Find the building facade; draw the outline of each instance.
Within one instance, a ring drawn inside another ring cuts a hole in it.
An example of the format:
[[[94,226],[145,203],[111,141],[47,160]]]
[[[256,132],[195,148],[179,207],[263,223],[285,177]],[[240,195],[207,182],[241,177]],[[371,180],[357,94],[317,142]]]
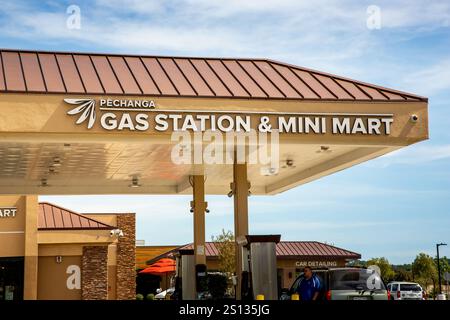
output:
[[[0,240],[2,244],[0,248],[0,300],[78,300],[135,299],[135,217],[134,213],[114,214],[82,214],[48,203],[38,203],[37,196],[2,196],[0,200]]]
[[[276,247],[278,288],[289,288],[297,277],[299,273],[303,271],[303,267],[308,266],[313,268],[334,267],[344,267],[349,262],[361,258],[361,254],[332,245],[315,241],[280,241]],[[151,264],[162,258],[169,257],[173,257],[179,250],[188,249],[193,249],[193,244],[182,245],[158,255],[150,255],[156,252],[160,253],[163,247],[155,246],[153,251],[151,246],[141,247],[137,246],[136,251],[141,260],[146,253],[148,256],[147,265]],[[218,248],[214,242],[207,242],[205,246],[206,262],[209,271],[216,271],[220,269],[219,260],[219,252]],[[164,288],[164,280],[160,283]],[[139,267],[143,267],[140,263]]]

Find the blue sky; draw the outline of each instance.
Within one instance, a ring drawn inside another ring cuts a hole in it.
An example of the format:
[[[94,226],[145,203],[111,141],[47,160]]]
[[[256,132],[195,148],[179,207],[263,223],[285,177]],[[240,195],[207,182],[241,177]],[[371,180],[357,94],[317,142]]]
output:
[[[450,98],[450,1],[347,1],[249,0],[245,1],[181,0],[177,1],[149,0],[120,1],[116,0],[74,1],[8,1],[0,0],[0,47],[27,49],[172,55],[239,57],[266,57],[419,94],[429,97],[430,140],[296,188],[280,195],[268,197],[250,197],[250,233],[281,233],[284,240],[313,240],[324,241],[362,253],[363,259],[384,256],[394,263],[411,262],[419,251],[434,254],[435,242],[450,242],[450,115],[448,111]],[[192,222],[188,207],[190,197],[136,196],[89,196],[85,197],[40,197],[46,200],[80,211],[133,211],[137,213],[137,237],[149,244],[184,244],[192,240]],[[211,212],[207,217],[207,240],[222,229],[233,229],[233,202],[227,197],[211,196],[207,198]],[[81,29],[66,28],[67,8],[72,3],[81,8]],[[381,11],[381,29],[367,29],[367,7],[377,5]],[[442,254],[450,255],[450,248],[442,247]]]

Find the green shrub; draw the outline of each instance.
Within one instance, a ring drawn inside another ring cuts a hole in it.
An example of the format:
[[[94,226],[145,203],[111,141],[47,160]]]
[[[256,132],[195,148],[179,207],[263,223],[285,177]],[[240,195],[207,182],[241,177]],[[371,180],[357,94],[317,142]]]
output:
[[[141,294],[137,294],[136,296],[136,300],[143,300],[144,298],[145,297]]]
[[[154,300],[155,296],[154,294],[150,293],[151,294],[147,294],[146,299],[147,300]]]

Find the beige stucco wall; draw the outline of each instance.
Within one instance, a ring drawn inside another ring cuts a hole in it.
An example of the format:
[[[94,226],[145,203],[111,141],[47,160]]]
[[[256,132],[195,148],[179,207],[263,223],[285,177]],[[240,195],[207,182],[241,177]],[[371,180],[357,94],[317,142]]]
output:
[[[81,299],[81,289],[67,289],[67,279],[72,275],[67,273],[67,267],[76,265],[82,268],[81,261],[84,247],[98,246],[107,248],[107,259],[104,270],[107,275],[108,299],[116,299],[117,279],[117,253],[116,240],[111,238],[109,230],[37,230],[38,196],[29,196],[11,195],[9,196],[0,196],[0,207],[17,207],[17,212],[15,217],[0,218],[0,257],[25,257],[24,274],[24,299],[28,300],[43,299]],[[117,222],[116,214],[107,215],[89,216],[92,218],[114,226]],[[57,264],[56,257],[62,256],[62,262]]]
[[[26,206],[25,197],[17,196],[0,196],[0,207],[17,207],[17,212],[15,217],[8,217],[0,218],[0,244],[0,257],[19,257],[24,256],[25,250],[25,239],[24,235],[25,231],[25,222]]]
[[[69,256],[61,255],[62,260],[59,264],[56,260],[56,256],[43,256],[39,257],[38,270],[38,300],[81,300],[81,289],[69,289],[67,282],[71,280],[72,278],[77,276],[81,277],[81,274],[77,275],[73,273],[67,273],[71,271],[69,267],[74,266],[81,268],[81,256]]]

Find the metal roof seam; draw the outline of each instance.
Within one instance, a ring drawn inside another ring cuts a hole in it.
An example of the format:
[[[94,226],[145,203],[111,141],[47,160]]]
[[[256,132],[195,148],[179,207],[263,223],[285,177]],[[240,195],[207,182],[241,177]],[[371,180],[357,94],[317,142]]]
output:
[[[178,64],[174,58],[171,58],[171,60],[174,64],[183,77],[194,92],[196,96],[199,96],[199,94],[191,82],[184,73],[183,71]],[[189,60],[188,58],[187,60]]]
[[[250,61],[255,67],[268,81],[269,82],[275,87],[284,98],[287,98],[287,96],[281,89],[281,88],[276,85],[275,82],[270,79],[253,60],[250,60]]]
[[[332,247],[337,249],[346,251],[352,254],[356,254],[358,253],[349,250],[340,248],[333,245],[328,244],[329,247]]]
[[[392,100],[389,96],[384,93],[383,90],[382,90],[378,88],[372,88],[374,89],[379,92],[379,93],[385,97],[387,98],[385,99]]]
[[[142,95],[144,95],[144,91],[141,86],[137,80],[135,75],[132,71],[125,57],[120,57],[123,61],[127,69],[130,73],[138,88]],[[158,87],[157,90],[159,91]],[[153,79],[152,80],[153,82]]]
[[[211,70],[218,79],[223,85],[228,92],[229,92],[231,97],[235,97],[235,96],[231,90],[226,84],[223,80],[211,66],[208,61],[208,59],[204,59],[204,61],[209,69]]]
[[[331,80],[338,86],[343,90],[355,100],[356,100],[356,97],[352,94],[337,81],[334,77],[330,77]]]
[[[391,102],[427,102],[428,98],[310,69],[268,59],[234,58],[201,58],[149,56],[145,59],[141,56],[133,55],[137,60],[128,61],[128,56],[118,54],[56,53],[47,51],[25,50],[0,49],[0,90],[9,93],[65,93],[134,95],[155,94],[166,97],[229,98],[287,100],[356,101]],[[113,61],[112,56],[121,58]]]
[[[59,212],[61,218],[62,226],[65,227],[66,227],[64,220],[63,213],[62,209],[61,211],[60,209]]]
[[[55,207],[51,207],[51,213],[52,213],[51,217],[53,222],[53,226],[56,227],[55,215],[54,208]]]
[[[292,70],[293,68],[288,67],[289,71],[307,87],[320,99],[322,99],[322,97],[317,91],[313,89],[311,85],[309,85],[306,81],[302,79],[302,77]]]
[[[305,96],[291,84],[285,76],[276,68],[275,69],[271,62],[268,62],[268,64],[280,77],[284,79],[289,86],[298,94],[299,94],[302,99],[305,99]]]
[[[314,79],[318,81],[321,86],[333,96],[337,99],[335,100],[339,100],[339,99],[336,93],[327,86],[324,82],[320,80],[320,78],[316,76],[313,72],[308,72]]]
[[[187,59],[188,62],[193,68],[197,73],[201,79],[202,79],[205,84],[209,89],[214,96],[217,97],[217,95],[215,91],[212,88],[208,82],[202,75],[197,68],[192,62],[191,59]]]
[[[48,88],[46,82],[43,71],[41,64],[41,62],[38,54],[36,54],[36,60],[37,58],[39,68],[43,82],[46,94],[48,92]]]
[[[45,227],[47,227],[46,217],[45,210],[45,206],[46,205],[42,206],[43,218],[44,221],[43,222]]]
[[[21,71],[23,79],[23,82],[25,87],[25,91],[28,91],[27,81],[26,81],[23,65],[21,55],[19,52],[18,55]]]
[[[0,51],[0,60],[1,64],[3,81],[4,81],[5,91],[7,91],[6,75],[5,72],[4,64],[2,54],[3,52]]]
[[[70,221],[72,228],[74,224],[72,217],[72,216],[73,215],[69,214]]]
[[[151,74],[151,73],[147,66],[144,62],[141,56],[138,56],[139,60],[143,66],[145,70],[154,84],[159,93],[159,95],[163,95],[162,90],[158,85],[156,81]],[[156,60],[157,62],[157,59]],[[176,91],[176,88],[175,89]]]
[[[290,83],[289,82],[276,68],[274,68],[272,64],[268,62],[265,62],[270,70],[280,77],[280,79],[284,81],[288,88],[289,88],[302,98],[304,98],[304,96]],[[259,65],[255,62],[253,62],[259,69],[260,71],[264,73],[269,80],[275,85],[275,82],[270,79],[269,77]],[[285,96],[286,99],[294,98],[292,97],[288,97],[288,95],[284,93],[280,86],[276,86]]]
[[[354,83],[355,85],[358,84],[370,87],[370,88],[375,89],[375,88],[384,90],[389,91],[396,94],[403,94],[410,95],[409,93],[400,91],[398,90],[387,88],[362,81],[336,75],[329,73],[304,67],[300,67],[289,63],[281,62],[276,60],[270,59],[266,59],[266,60],[276,64],[281,65],[300,70],[305,71],[313,72],[327,77],[335,77],[335,78],[340,80]],[[420,96],[415,95],[411,97],[417,96],[420,100],[428,101],[428,98]]]
[[[354,85],[357,90],[358,90],[369,99],[372,100],[374,99],[364,90],[354,82],[351,82],[349,81],[336,78],[334,78],[339,80],[341,81],[345,81],[350,83]]]
[[[236,76],[226,65],[222,60],[218,60],[218,61],[228,72],[235,80],[242,89],[247,93],[249,97],[253,97],[253,96],[243,85]]]
[[[73,62],[78,75],[84,91],[87,94],[89,94],[87,90],[82,77],[80,71],[76,62],[73,54],[70,54],[71,57]]]
[[[77,215],[80,226],[81,227],[82,226],[82,222],[81,217],[80,215]]]
[[[251,76],[251,75],[242,64],[239,60],[235,60],[235,61],[237,64],[243,71],[256,85],[263,93],[268,99],[270,96],[258,82],[255,78]]]
[[[114,69],[108,56],[105,56],[106,59],[109,65],[116,80],[123,94],[124,92],[125,94],[125,92],[124,88],[119,79]]]
[[[288,253],[293,253],[295,254],[299,252],[294,246],[292,243],[293,242],[286,242],[285,245],[286,249],[285,250],[286,255],[290,254]]]
[[[176,86],[173,80],[169,75],[167,71],[164,67],[159,59],[160,58],[155,58],[156,61],[162,70],[177,93],[178,95],[182,95],[181,94],[179,90]]]
[[[373,96],[372,98],[372,94],[371,96],[370,93],[365,90],[364,89],[361,84],[357,83],[354,83],[354,85],[366,94],[370,99],[374,101],[375,100],[376,100]]]
[[[104,94],[107,94],[107,92],[103,83],[100,77],[97,69],[91,55],[88,55],[89,59],[90,62],[92,66],[98,81],[102,89]]]
[[[56,54],[52,54],[53,58],[54,57],[56,65],[57,65],[58,70],[64,89],[64,90],[67,94],[68,91],[67,88],[63,75],[61,71],[61,68],[59,64],[58,60],[56,56]]]

